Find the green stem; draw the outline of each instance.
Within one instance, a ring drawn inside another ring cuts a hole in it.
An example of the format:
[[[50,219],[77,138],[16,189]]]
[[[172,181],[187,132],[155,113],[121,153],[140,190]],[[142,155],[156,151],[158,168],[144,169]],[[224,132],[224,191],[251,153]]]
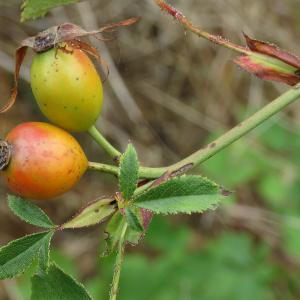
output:
[[[217,139],[193,154],[179,162],[168,167],[160,168],[150,168],[140,167],[139,172],[140,178],[153,179],[160,177],[163,173],[167,171],[170,173],[175,172],[184,173],[191,170],[234,142],[265,121],[300,97],[300,83],[295,86],[271,102],[246,120],[235,127]],[[135,195],[140,193],[146,189],[150,183],[148,185],[140,187],[136,191]]]
[[[123,233],[121,238],[118,243],[118,248],[117,253],[115,266],[113,278],[112,285],[110,293],[110,297],[109,300],[116,300],[116,298],[118,290],[119,279],[120,277],[121,265],[123,261],[123,246],[124,238],[127,227],[127,222],[123,229]]]
[[[137,196],[148,189],[153,183],[155,181],[153,180],[151,181],[150,181],[146,184],[136,189],[132,198],[136,197]]]
[[[114,160],[119,161],[122,155],[122,154],[111,145],[100,133],[96,128],[94,125],[87,130],[87,131],[98,144],[111,156]]]
[[[139,178],[144,179],[155,179],[159,177],[165,172],[168,170],[168,167],[157,168],[141,167],[139,169]],[[88,170],[108,173],[117,176],[119,175],[120,171],[119,167],[100,163],[94,162],[88,162]]]
[[[253,129],[296,100],[300,97],[300,83],[289,90],[274,100],[243,122],[239,124],[235,127],[211,143],[201,149],[195,153],[181,161],[173,165],[168,168],[169,172],[172,172],[188,164],[192,163],[194,165],[188,170],[192,169],[234,142]]]
[[[154,169],[150,168],[140,167],[139,172],[140,178],[155,179],[161,176],[167,171],[171,174],[174,172],[176,173],[181,170],[185,170],[182,173],[189,171],[234,142],[282,109],[300,97],[300,83],[295,86],[270,103],[253,115],[214,141],[209,144],[188,157],[177,163],[168,167]],[[154,181],[151,181],[146,184],[136,189],[134,193],[134,198],[149,188]],[[186,170],[185,166],[189,168]]]
[[[300,83],[299,83],[276,99],[271,102],[246,120],[235,127],[217,139],[193,154],[179,162],[168,167],[155,168],[141,167],[139,169],[139,177],[142,179],[155,179],[159,177],[167,171],[170,173],[175,172],[184,173],[194,168],[237,140],[244,135],[262,123],[282,109],[287,106],[300,97]],[[89,169],[107,172],[117,176],[119,172],[118,168],[111,166],[95,163],[89,163]],[[145,190],[148,185],[138,188],[135,194]]]
[[[92,162],[88,162],[88,170],[93,171],[105,172],[113,175],[118,176],[120,171],[119,167],[105,164]]]

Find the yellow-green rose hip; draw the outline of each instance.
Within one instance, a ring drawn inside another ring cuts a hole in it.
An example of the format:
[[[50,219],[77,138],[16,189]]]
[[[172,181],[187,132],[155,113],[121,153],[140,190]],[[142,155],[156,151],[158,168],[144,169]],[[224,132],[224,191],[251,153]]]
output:
[[[67,48],[70,53],[65,53],[60,49],[52,48],[50,50],[36,54],[31,67],[31,84],[33,93],[40,108],[46,117],[58,126],[64,129],[72,131],[84,131],[90,128],[95,123],[99,116],[102,108],[103,100],[103,93],[101,80],[93,64],[86,54],[80,50]]]

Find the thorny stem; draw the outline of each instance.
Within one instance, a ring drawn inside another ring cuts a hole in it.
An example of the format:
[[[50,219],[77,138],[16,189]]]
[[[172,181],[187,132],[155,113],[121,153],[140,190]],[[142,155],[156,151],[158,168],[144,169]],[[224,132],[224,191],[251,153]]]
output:
[[[96,128],[94,125],[87,130],[87,131],[98,144],[116,161],[119,161],[122,155],[119,151],[112,146],[100,133]]]
[[[248,54],[251,52],[249,48],[238,46],[218,36],[213,35],[206,32],[198,28],[188,21],[182,14],[171,7],[163,1],[161,0],[154,0],[161,8],[162,12],[164,10],[173,16],[174,20],[178,20],[184,27],[185,29],[185,33],[188,29],[189,30],[201,37],[202,37],[214,43],[214,44],[218,44],[227,48],[243,54]]]
[[[118,243],[118,248],[117,253],[115,266],[113,278],[112,285],[110,293],[110,297],[109,300],[116,300],[116,298],[118,290],[119,279],[120,277],[121,265],[123,261],[123,246],[124,238],[127,227],[127,222],[125,226],[124,224],[123,232],[122,236]]]
[[[162,13],[164,10],[168,13],[173,16],[174,20],[178,20],[184,27],[185,33],[189,30],[197,35],[206,39],[212,42],[217,45],[219,45],[251,57],[259,60],[263,60],[267,64],[275,65],[276,71],[283,70],[291,73],[292,76],[296,76],[296,73],[294,73],[297,69],[290,60],[294,60],[291,57],[286,60],[283,54],[278,55],[270,53],[254,49],[250,49],[249,42],[247,41],[248,46],[249,47],[242,47],[234,44],[218,36],[213,35],[204,31],[200,29],[195,26],[190,22],[179,12],[161,0],[154,0],[158,5],[161,9]],[[293,85],[299,82],[298,77],[294,83],[284,76],[275,79],[271,69],[270,73],[262,75],[264,73],[258,74],[247,71],[257,76],[266,79],[268,75],[276,81],[284,82]],[[237,61],[233,60],[233,62],[239,65],[243,69],[247,70],[247,68],[241,66]],[[247,40],[247,36],[244,33],[246,40]],[[297,58],[293,57],[297,60],[297,63],[299,63]],[[287,57],[290,55],[286,53]],[[282,80],[277,80],[280,78]]]

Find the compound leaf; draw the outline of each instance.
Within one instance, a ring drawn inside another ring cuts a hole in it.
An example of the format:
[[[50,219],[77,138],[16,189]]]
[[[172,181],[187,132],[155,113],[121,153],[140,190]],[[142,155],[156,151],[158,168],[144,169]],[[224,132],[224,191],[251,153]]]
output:
[[[49,241],[53,233],[54,232],[43,232],[26,236],[20,239],[11,242],[5,246],[0,249],[0,280],[8,278],[10,279],[16,275],[19,275],[26,270],[33,261],[39,251],[41,247],[45,247],[46,241]]]
[[[202,212],[209,209],[213,209],[219,204],[221,199],[225,196],[227,196],[232,192],[225,191],[218,185],[200,176],[185,176],[184,176],[160,183],[161,184],[150,189],[133,200],[131,203],[141,208],[149,210],[155,213],[171,214],[183,213]]]
[[[50,228],[56,227],[55,226],[50,220],[46,214],[39,208],[31,203],[17,197],[9,195],[8,198],[8,204],[12,211],[19,217],[23,220],[31,224],[39,227]]]
[[[41,269],[37,269],[35,273],[31,278],[32,286],[32,291],[31,300],[70,300],[68,299],[77,300],[91,300],[92,298],[82,284],[78,283],[76,280],[66,273],[61,269],[53,262],[49,266],[48,271]]]
[[[131,143],[129,143],[120,165],[119,185],[121,193],[123,197],[125,202],[129,201],[132,197],[135,190],[137,186],[139,165],[136,152]]]

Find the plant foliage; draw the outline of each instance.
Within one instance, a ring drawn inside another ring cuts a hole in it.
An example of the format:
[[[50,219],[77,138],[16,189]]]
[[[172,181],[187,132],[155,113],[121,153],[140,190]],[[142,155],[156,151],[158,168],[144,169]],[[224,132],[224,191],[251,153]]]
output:
[[[34,19],[39,17],[43,17],[48,11],[56,7],[63,5],[80,2],[81,2],[86,0],[27,0],[23,3],[22,8],[23,10],[21,16],[21,22],[22,22],[28,19]]]
[[[73,278],[61,269],[54,263],[50,263],[48,271],[41,269],[37,269],[31,280],[32,282],[32,293],[31,300],[60,300],[64,299],[85,300],[91,300],[92,298],[83,286],[83,285],[79,283]]]
[[[175,178],[168,181],[164,182],[157,186],[150,189],[143,194],[135,198],[131,203],[141,208],[149,210],[156,213],[170,214],[200,212],[211,209],[215,209],[215,206],[219,204],[221,199],[226,195],[228,195],[228,192],[223,190],[220,186],[200,176],[185,176],[185,175],[179,178]]]

